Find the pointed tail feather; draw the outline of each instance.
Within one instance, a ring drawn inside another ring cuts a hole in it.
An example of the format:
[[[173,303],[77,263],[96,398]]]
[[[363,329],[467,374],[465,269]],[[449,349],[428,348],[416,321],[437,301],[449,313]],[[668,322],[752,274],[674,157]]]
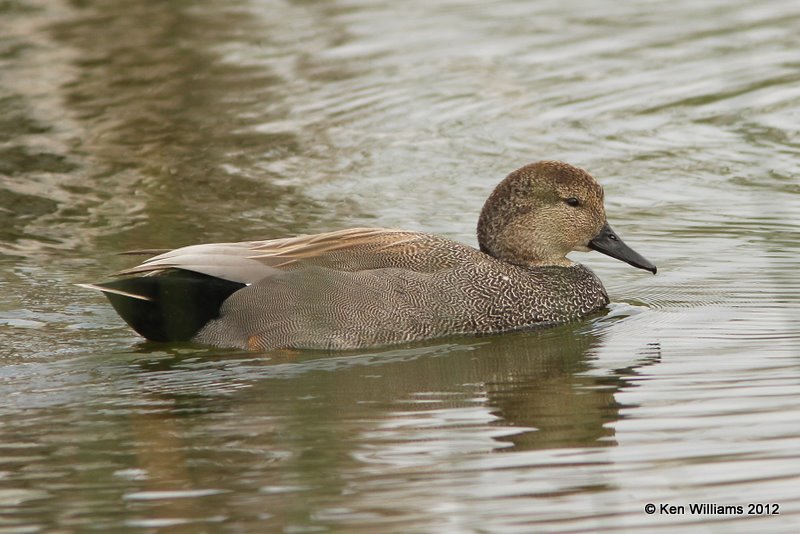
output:
[[[105,287],[101,284],[93,284],[79,283],[75,286],[83,287],[88,289],[97,290],[107,294],[112,293],[120,296],[125,297],[147,301],[152,301],[152,299],[146,296],[141,295],[119,289],[115,289],[110,287]]]

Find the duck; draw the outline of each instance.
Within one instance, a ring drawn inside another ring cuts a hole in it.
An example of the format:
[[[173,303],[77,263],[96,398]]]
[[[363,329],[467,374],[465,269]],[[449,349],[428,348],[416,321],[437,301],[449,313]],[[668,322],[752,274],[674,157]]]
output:
[[[151,256],[140,264],[117,272],[111,281],[78,285],[103,292],[122,319],[145,339],[161,342],[192,342],[216,347],[257,351],[282,350],[347,350],[414,342],[449,336],[482,335],[553,326],[578,320],[606,308],[610,299],[600,279],[587,267],[566,257],[571,251],[596,251],[655,274],[658,268],[624,243],[606,219],[603,188],[589,172],[564,162],[546,160],[528,164],[510,173],[494,188],[480,212],[477,227],[478,248],[429,233],[386,228],[355,228],[277,239],[192,245],[172,250],[143,251]]]

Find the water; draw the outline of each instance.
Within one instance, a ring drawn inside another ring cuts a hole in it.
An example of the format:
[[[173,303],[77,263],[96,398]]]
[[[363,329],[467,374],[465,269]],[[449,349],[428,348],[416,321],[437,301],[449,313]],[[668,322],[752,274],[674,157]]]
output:
[[[800,525],[800,329],[798,284],[800,213],[800,9],[794,1],[634,2],[542,1],[466,2],[295,1],[157,2],[9,0],[0,3],[0,359],[0,530],[11,532],[107,530],[421,532],[656,531],[796,532]],[[491,188],[511,169],[540,158],[565,160],[590,170],[605,187],[610,222],[629,244],[660,266],[656,277],[597,254],[575,254],[603,278],[614,302],[608,315],[542,332],[458,339],[347,354],[255,354],[143,343],[123,325],[102,298],[74,286],[131,264],[115,251],[315,232],[358,225],[390,226],[430,231],[471,243],[478,211]],[[691,514],[690,502],[747,507],[747,503],[778,503],[780,515]],[[647,503],[686,506],[683,514],[644,513]]]

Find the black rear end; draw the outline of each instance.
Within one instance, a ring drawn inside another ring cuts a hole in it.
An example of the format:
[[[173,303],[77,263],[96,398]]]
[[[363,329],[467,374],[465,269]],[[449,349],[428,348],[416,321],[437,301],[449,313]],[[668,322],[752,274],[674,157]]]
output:
[[[232,294],[246,285],[202,274],[178,269],[151,276],[124,278],[95,285],[101,289],[109,289],[143,297],[139,298],[108,291],[103,292],[119,315],[138,333],[149,340],[158,341],[190,341],[207,322],[218,317],[221,305]]]

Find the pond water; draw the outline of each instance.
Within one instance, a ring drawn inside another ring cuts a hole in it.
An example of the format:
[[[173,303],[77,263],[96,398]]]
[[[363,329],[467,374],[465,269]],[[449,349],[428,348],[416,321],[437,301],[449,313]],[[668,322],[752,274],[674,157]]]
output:
[[[556,1],[204,0],[189,2],[85,0],[0,0],[0,516],[2,532],[71,531],[390,532],[799,531],[800,505],[800,7],[795,0]],[[103,298],[72,284],[99,280],[132,262],[117,251],[271,237],[367,225],[425,230],[473,244],[478,211],[492,187],[511,170],[537,159],[562,159],[590,170],[605,187],[609,221],[628,243],[660,267],[655,277],[598,254],[574,254],[602,277],[614,303],[603,316],[542,332],[455,339],[354,353],[256,354],[144,343],[123,324]],[[692,513],[693,502],[743,508],[741,513]],[[780,515],[747,515],[749,503],[776,504]]]

